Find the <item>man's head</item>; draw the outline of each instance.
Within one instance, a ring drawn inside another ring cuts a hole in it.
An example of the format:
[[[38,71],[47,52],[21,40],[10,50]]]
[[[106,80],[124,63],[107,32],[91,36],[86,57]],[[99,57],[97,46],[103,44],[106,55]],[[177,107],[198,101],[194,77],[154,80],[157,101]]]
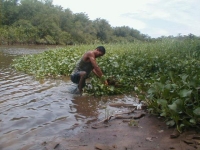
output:
[[[104,55],[106,51],[104,47],[103,46],[99,46],[95,49],[99,52],[96,56],[99,57]]]

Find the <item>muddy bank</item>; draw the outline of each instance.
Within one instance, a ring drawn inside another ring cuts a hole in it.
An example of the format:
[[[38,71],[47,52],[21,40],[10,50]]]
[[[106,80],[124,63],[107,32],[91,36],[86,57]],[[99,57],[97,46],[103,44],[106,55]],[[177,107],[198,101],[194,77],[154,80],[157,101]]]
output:
[[[72,137],[62,136],[49,141],[41,141],[40,148],[47,150],[53,149],[62,150],[123,150],[172,150],[195,150],[200,149],[199,140],[200,135],[194,131],[187,131],[182,134],[176,138],[170,138],[170,136],[173,132],[175,128],[168,128],[165,123],[163,119],[157,117],[152,115],[145,112],[144,116],[140,117],[137,119],[132,119],[137,123],[130,125],[130,122],[127,122],[122,119],[115,119],[111,120],[107,123],[98,128],[93,128],[94,125],[100,122],[93,123],[85,127],[81,132],[77,134]],[[143,111],[135,111],[134,114],[136,116],[140,116],[141,113],[144,113]]]

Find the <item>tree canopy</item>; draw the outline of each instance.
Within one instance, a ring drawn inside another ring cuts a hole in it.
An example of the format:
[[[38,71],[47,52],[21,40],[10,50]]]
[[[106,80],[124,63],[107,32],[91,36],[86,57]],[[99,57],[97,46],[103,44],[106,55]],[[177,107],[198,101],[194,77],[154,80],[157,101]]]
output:
[[[137,30],[126,26],[116,27],[112,27],[106,19],[97,18],[94,20],[90,20],[87,14],[83,13],[74,13],[69,9],[65,9],[57,5],[53,5],[53,0],[0,0],[0,45],[7,44],[51,44],[53,45],[90,44],[98,42],[106,43],[121,42],[132,42],[136,40],[143,41],[150,41],[153,39],[149,36],[141,33]]]
[[[99,18],[94,20],[90,20],[87,14],[83,13],[74,13],[69,9],[63,9],[61,6],[53,5],[51,0],[1,0],[0,9],[1,7],[0,22],[0,30],[1,34],[0,36],[1,40],[0,44],[65,44],[75,44],[79,43],[84,44],[93,43],[98,41],[108,43],[106,42],[133,41],[134,39],[143,41],[149,38],[146,34],[145,36],[138,31],[129,27],[111,27],[107,20]]]

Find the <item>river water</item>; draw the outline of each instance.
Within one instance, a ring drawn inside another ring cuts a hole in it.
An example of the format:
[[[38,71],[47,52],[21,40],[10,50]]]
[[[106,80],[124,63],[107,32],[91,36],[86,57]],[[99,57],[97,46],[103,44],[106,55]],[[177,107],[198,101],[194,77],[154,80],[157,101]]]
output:
[[[94,122],[105,118],[106,113],[120,111],[119,108],[112,108],[108,106],[109,102],[131,101],[133,99],[129,96],[100,97],[96,98],[91,96],[75,96],[68,91],[75,86],[67,78],[58,80],[46,79],[42,81],[38,81],[33,77],[24,73],[16,71],[11,65],[13,59],[25,55],[40,53],[51,48],[53,47],[38,47],[33,46],[19,47],[11,46],[13,47],[0,47],[0,150],[37,149],[42,142],[46,141],[50,141],[57,137],[69,137],[75,135]]]

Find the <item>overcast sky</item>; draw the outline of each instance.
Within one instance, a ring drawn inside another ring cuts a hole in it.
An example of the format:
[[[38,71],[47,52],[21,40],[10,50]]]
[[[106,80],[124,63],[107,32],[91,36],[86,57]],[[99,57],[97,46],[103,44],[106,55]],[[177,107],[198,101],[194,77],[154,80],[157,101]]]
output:
[[[53,0],[53,5],[59,5],[63,7],[63,9],[69,8],[73,13],[79,13],[81,12],[87,14],[90,19],[93,20],[99,18],[107,20],[109,24],[113,27],[120,26],[128,26],[132,28],[136,29],[142,33],[150,36],[151,37],[169,36],[170,35],[176,36],[179,34],[183,35],[187,35],[191,33],[197,36],[200,36],[200,0]]]

